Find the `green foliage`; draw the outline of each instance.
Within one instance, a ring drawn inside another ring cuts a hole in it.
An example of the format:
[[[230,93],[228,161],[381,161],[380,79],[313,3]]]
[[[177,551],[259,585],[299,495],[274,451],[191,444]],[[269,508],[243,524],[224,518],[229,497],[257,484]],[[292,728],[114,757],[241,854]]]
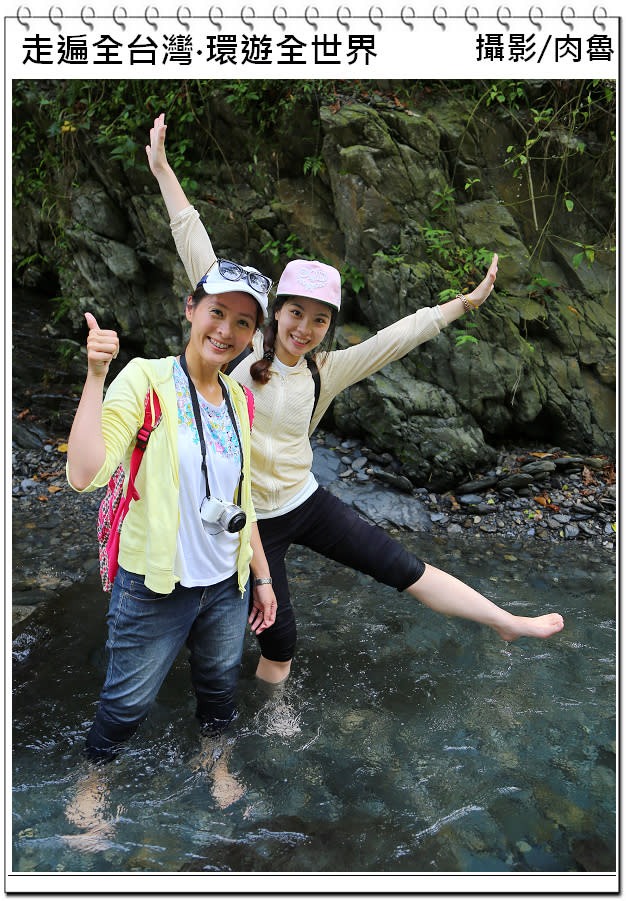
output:
[[[573,262],[574,268],[578,268],[585,260],[588,268],[591,268],[595,258],[595,250],[593,246],[589,245],[585,245],[579,242],[573,242],[575,246],[583,248],[573,256]]]
[[[459,292],[460,288],[476,285],[483,279],[492,257],[492,253],[484,248],[475,249],[459,243],[448,229],[436,229],[428,223],[421,229],[425,240],[426,250],[445,268],[445,275],[451,286],[439,292],[440,303],[444,303],[454,298]],[[478,343],[478,339],[473,335],[469,334],[468,329],[476,328],[477,324],[470,318],[466,323],[465,329],[455,331],[455,346],[460,347],[464,345]],[[475,315],[472,309],[471,316]]]
[[[471,177],[466,180],[464,186],[464,190],[472,196],[474,192],[473,191],[474,185],[480,184],[480,178],[476,177]]]
[[[421,230],[426,243],[426,250],[432,255],[436,255],[442,259],[444,263],[452,261],[455,251],[456,242],[454,236],[450,230],[434,228],[427,220],[426,226],[422,226]]]
[[[487,108],[494,103],[505,105],[510,109],[515,110],[519,110],[521,106],[527,106],[526,86],[524,82],[516,81],[502,81],[489,86],[483,99]]]
[[[32,265],[40,262],[46,265],[48,261],[45,256],[38,252],[37,252],[27,257],[26,257],[17,263],[16,270],[18,273],[21,269],[26,268]]]
[[[194,120],[195,114],[189,103],[190,97],[179,82],[151,82],[116,80],[71,80],[55,82],[17,82],[14,87],[13,99],[14,117],[13,131],[14,189],[16,201],[22,196],[66,198],[68,184],[72,182],[80,160],[92,160],[99,153],[118,162],[124,172],[136,167],[147,168],[144,148],[151,119],[160,112],[177,122],[177,129],[185,130]],[[185,159],[194,137],[187,133],[168,146],[168,156],[183,183],[189,176],[191,163]],[[21,111],[28,104],[31,116],[22,115]],[[163,86],[160,94],[155,93],[155,84]]]
[[[318,177],[324,170],[319,138],[320,108],[335,110],[352,102],[419,111],[425,100],[456,95],[474,104],[465,126],[477,142],[488,140],[493,117],[505,119],[512,135],[505,166],[515,182],[511,197],[518,193],[520,211],[528,210],[528,236],[532,258],[541,259],[543,247],[567,228],[567,216],[574,211],[595,217],[578,175],[583,157],[609,178],[614,173],[616,128],[616,83],[607,79],[550,81],[405,81],[382,86],[373,81],[335,81],[319,79],[181,80],[51,80],[19,80],[12,83],[13,173],[14,206],[25,200],[36,203],[56,245],[54,266],[63,267],[67,248],[63,237],[72,220],[69,205],[79,165],[97,166],[100,159],[116,160],[121,178],[130,179],[148,171],[144,148],[152,119],[162,111],[172,127],[167,140],[168,157],[184,188],[192,197],[198,193],[197,165],[209,152],[219,159],[233,186],[239,184],[246,168],[266,181],[267,202],[271,203],[273,166],[279,178],[280,155],[277,148],[286,123],[299,123],[305,113],[309,132],[300,163],[305,176]],[[443,302],[482,278],[491,258],[491,251],[469,248],[434,220],[422,227],[425,249],[444,268],[449,285],[439,296]],[[615,244],[614,226],[597,224],[593,235],[571,241],[573,266],[592,266],[600,248]],[[246,140],[238,159],[244,159],[238,172],[229,146],[220,146],[216,119],[224,120],[224,106],[231,108]],[[270,239],[263,249],[276,262],[306,255],[299,237],[293,234],[284,239]],[[461,187],[451,172],[450,184],[435,192],[433,215],[453,209],[455,185]],[[346,265],[342,276],[356,294],[365,286],[365,275]],[[530,295],[549,300],[552,286],[535,277],[529,288]],[[392,264],[405,262],[400,244],[375,255]],[[463,189],[471,196],[480,179],[467,177]],[[51,265],[45,258],[17,261],[21,269],[30,264]],[[235,214],[238,194],[232,191]]]
[[[566,212],[572,212],[577,205],[585,208],[585,197],[577,194],[575,184],[580,156],[585,155],[594,159],[597,170],[611,172],[614,166],[614,154],[616,106],[616,83],[611,80],[596,79],[565,82],[547,82],[536,88],[531,103],[527,97],[533,87],[520,82],[497,82],[487,87],[477,101],[475,114],[481,106],[494,107],[509,118],[520,139],[506,148],[508,156],[504,163],[526,193],[536,237],[530,256],[540,258],[545,242],[556,236],[558,212],[564,205]],[[572,258],[575,268],[585,260],[589,266],[593,261],[593,248],[589,246]],[[609,231],[594,244],[595,249],[613,238],[613,224]]]
[[[473,343],[478,345],[479,341],[476,337],[471,335],[466,332],[458,332],[455,337],[455,346],[460,347],[464,345]]]
[[[451,286],[439,292],[440,303],[449,300],[459,292],[460,288],[478,284],[483,278],[492,258],[492,252],[483,248],[471,248],[458,242],[452,232],[446,229],[436,229],[428,221],[426,225],[421,227],[427,252],[436,258],[446,271],[446,276]]]
[[[398,264],[404,261],[404,256],[402,252],[400,243],[391,247],[391,251],[390,253],[380,250],[373,255],[380,258],[389,263]]]
[[[314,176],[318,175],[324,168],[324,162],[321,154],[316,156],[306,157],[304,161],[303,170],[304,174],[310,174]]]
[[[544,305],[554,298],[553,291],[560,286],[550,280],[538,274],[534,274],[531,282],[527,287],[530,298],[538,301]]]
[[[469,344],[476,344],[480,342],[475,336],[470,334],[471,330],[478,329],[478,323],[472,318],[475,314],[476,310],[471,310],[470,319],[466,318],[464,321],[464,329],[455,329],[453,332],[455,340],[455,347],[460,347]]]
[[[72,305],[72,301],[70,298],[61,296],[50,298],[50,303],[54,310],[52,316],[52,320],[54,323],[58,322],[64,318],[70,310]]]
[[[432,206],[433,211],[441,208],[444,212],[447,212],[454,208],[454,187],[447,185],[441,190],[435,190],[434,193],[439,199]]]
[[[261,249],[261,253],[269,252],[272,258],[275,263],[279,262],[285,257],[289,259],[296,258],[301,258],[310,259],[310,257],[301,245],[298,236],[292,233],[285,240],[275,239],[267,242]]]
[[[276,80],[224,81],[222,85],[226,100],[240,117],[249,121],[255,127],[263,132],[274,130],[284,117],[293,114],[298,105],[302,104],[309,108],[312,103],[318,108],[323,101],[334,95],[334,82],[321,79],[297,80]]]
[[[352,291],[357,294],[362,290],[365,285],[365,277],[363,273],[355,267],[349,264],[345,264],[341,271],[341,276],[344,283],[348,283]]]

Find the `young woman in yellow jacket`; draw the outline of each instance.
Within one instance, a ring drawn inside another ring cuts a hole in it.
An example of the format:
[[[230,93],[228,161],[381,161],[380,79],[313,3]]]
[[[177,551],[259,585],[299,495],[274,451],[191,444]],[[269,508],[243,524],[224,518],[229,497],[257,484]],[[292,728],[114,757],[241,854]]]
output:
[[[197,702],[196,714],[206,731],[221,731],[235,715],[235,696],[250,605],[250,571],[255,582],[252,594],[251,628],[259,634],[274,622],[276,602],[259,536],[251,494],[249,413],[244,391],[236,381],[220,373],[223,366],[243,350],[265,316],[271,280],[255,270],[227,261],[215,261],[186,304],[185,314],[191,326],[189,342],[180,357],[131,361],[111,383],[103,403],[103,387],[111,360],[117,355],[119,344],[116,332],[100,328],[93,315],[87,312],[87,377],[68,441],[67,476],[71,487],[84,492],[105,486],[122,460],[127,474],[136,436],[144,421],[144,406],[152,388],[158,398],[162,416],[152,431],[135,483],[139,498],[132,502],[121,529],[117,570],[108,611],[108,668],[95,719],[87,738],[86,749],[90,758],[106,760],[135,732],[149,710],[166,675],[183,645],[189,647],[191,676]]]
[[[300,544],[410,594],[425,605],[441,613],[463,617],[491,627],[505,641],[525,635],[545,638],[564,628],[562,617],[554,612],[533,618],[511,615],[456,578],[414,557],[381,529],[365,522],[347,505],[318,485],[311,471],[312,453],[309,437],[337,393],[438,334],[441,329],[473,307],[478,308],[491,293],[497,272],[496,254],[485,278],[473,292],[437,307],[422,309],[382,330],[368,340],[342,351],[328,350],[342,296],[338,270],[316,261],[294,260],[287,265],[279,281],[275,299],[264,334],[257,330],[252,342],[252,354],[235,367],[232,376],[254,391],[256,411],[251,450],[253,500],[278,604],[276,623],[258,636],[262,651],[256,675],[275,684],[288,676],[296,642],[296,626],[287,583],[285,556],[291,543]],[[146,150],[150,167],[157,180],[168,211],[175,244],[193,285],[213,263],[215,255],[208,235],[167,162],[164,145],[166,128],[163,115],[155,119]],[[320,376],[320,391],[313,418],[314,382],[306,357],[316,360]]]

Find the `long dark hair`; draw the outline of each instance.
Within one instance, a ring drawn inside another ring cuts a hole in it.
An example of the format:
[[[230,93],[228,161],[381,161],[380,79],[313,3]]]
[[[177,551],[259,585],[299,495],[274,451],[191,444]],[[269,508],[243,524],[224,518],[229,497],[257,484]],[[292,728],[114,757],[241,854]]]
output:
[[[291,295],[276,297],[270,311],[269,320],[264,331],[263,357],[252,364],[250,368],[250,373],[254,381],[264,384],[269,382],[271,375],[269,370],[275,354],[274,348],[278,329],[278,323],[275,315],[285,303],[291,300]],[[331,317],[328,329],[322,341],[310,354],[315,354],[318,367],[323,366],[326,356],[332,348],[334,342],[338,309],[329,306]],[[317,357],[321,353],[321,358]]]

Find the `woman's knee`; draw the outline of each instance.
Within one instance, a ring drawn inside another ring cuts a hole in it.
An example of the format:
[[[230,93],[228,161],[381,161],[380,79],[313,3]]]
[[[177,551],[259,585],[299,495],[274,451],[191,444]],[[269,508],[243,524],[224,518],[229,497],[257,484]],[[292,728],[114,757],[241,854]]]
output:
[[[291,610],[291,616],[284,622],[277,622],[258,636],[257,635],[262,655],[268,660],[280,662],[288,662],[294,657],[297,639],[297,629],[295,619]]]
[[[354,566],[358,570],[368,574],[381,583],[402,591],[406,590],[422,577],[426,565],[399,542],[375,526],[370,534],[371,541],[365,536],[358,552],[361,556],[360,565]]]
[[[237,633],[220,641],[203,643],[200,636],[194,634],[187,642],[190,653],[189,662],[191,679],[197,698],[203,698],[209,703],[228,703],[235,695],[237,688],[245,638],[245,616]]]
[[[219,718],[229,717],[235,706],[235,698],[238,686],[241,662],[239,657],[236,662],[228,667],[215,670],[208,672],[192,665],[191,670],[191,679],[198,706],[199,711],[207,711],[209,716],[215,715]],[[198,713],[199,718],[203,719],[203,714]]]

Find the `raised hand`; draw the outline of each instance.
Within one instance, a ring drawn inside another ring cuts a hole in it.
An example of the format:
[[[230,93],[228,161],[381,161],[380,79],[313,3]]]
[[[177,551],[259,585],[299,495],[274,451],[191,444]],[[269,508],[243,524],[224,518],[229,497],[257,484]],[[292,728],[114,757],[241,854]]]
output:
[[[496,277],[498,266],[498,255],[494,254],[486,276],[480,284],[470,293],[466,295],[467,299],[474,305],[479,306],[485,301],[493,289]]]
[[[154,121],[153,126],[150,131],[150,144],[145,146],[149,166],[159,185],[160,190],[171,220],[189,206],[189,202],[174,172],[168,162],[165,150],[165,136],[167,128],[164,114],[160,114]]]
[[[167,128],[164,119],[164,114],[160,114],[154,121],[153,127],[150,130],[150,144],[146,145],[146,152],[150,168],[153,174],[157,178],[167,168],[167,159],[165,151],[165,136]]]
[[[87,339],[87,350],[88,372],[100,378],[104,378],[108,371],[111,360],[117,357],[119,350],[119,341],[117,333],[112,330],[101,329],[92,313],[86,312],[85,317],[89,331]]]

